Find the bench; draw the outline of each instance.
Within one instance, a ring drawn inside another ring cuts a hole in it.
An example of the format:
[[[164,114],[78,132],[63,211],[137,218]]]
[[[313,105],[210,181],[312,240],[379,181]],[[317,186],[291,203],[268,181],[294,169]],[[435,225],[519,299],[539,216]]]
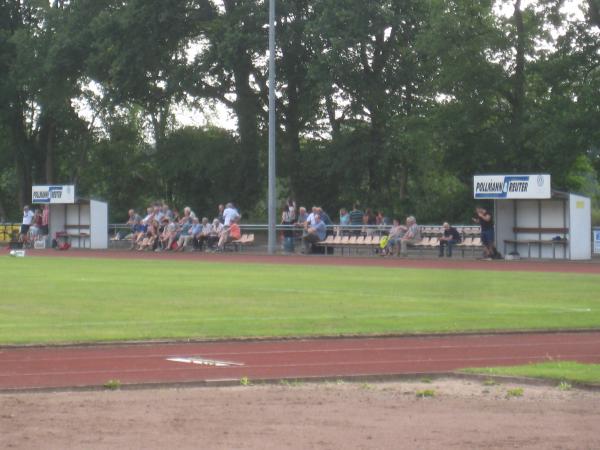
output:
[[[90,225],[79,225],[65,225],[64,227],[65,231],[57,232],[55,237],[58,238],[77,239],[79,248],[86,248],[86,242],[90,237]],[[81,244],[83,239],[83,245]]]
[[[373,235],[365,236],[346,236],[336,235],[338,236],[328,235],[325,240],[316,243],[315,246],[329,248],[339,248],[343,256],[344,250],[348,250],[349,255],[352,249],[358,253],[362,249],[367,249],[372,250],[379,248],[380,240],[380,236]]]
[[[528,258],[531,258],[531,246],[538,246],[540,258],[542,254],[542,246],[550,245],[552,249],[552,258],[556,260],[556,247],[563,247],[566,254],[568,241],[566,236],[569,232],[569,228],[559,227],[514,227],[512,232],[516,235],[515,239],[504,239],[504,253],[507,254],[507,246],[512,245],[514,249],[513,251],[517,253],[517,245],[527,245]],[[538,234],[538,239],[519,239],[518,234]],[[561,235],[559,239],[544,239],[542,235],[547,234]]]
[[[233,245],[235,251],[237,251],[241,252],[244,246],[253,245],[254,243],[255,238],[254,234],[242,234],[240,238],[236,240],[234,240],[228,243],[229,244]]]

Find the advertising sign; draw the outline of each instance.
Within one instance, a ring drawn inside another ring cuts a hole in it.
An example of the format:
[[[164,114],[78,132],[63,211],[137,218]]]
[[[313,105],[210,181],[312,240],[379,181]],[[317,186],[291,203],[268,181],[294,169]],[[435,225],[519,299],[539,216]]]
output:
[[[475,199],[547,199],[551,198],[551,177],[547,174],[530,174],[528,175],[478,175],[474,176],[473,186]]]
[[[596,254],[600,254],[600,228],[594,228],[593,231],[593,238],[594,236],[593,245],[593,252]]]
[[[75,203],[75,185],[51,185],[49,186],[32,186],[32,204],[71,204]]]

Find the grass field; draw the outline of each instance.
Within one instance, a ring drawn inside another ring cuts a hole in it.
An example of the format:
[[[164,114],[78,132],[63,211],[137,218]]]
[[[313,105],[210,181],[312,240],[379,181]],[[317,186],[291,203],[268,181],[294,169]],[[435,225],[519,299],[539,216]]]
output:
[[[479,368],[464,369],[463,372],[489,375],[516,376],[554,380],[558,382],[562,381],[585,384],[595,384],[600,385],[600,364],[586,364],[570,361],[555,361],[542,363],[505,367]]]
[[[151,339],[158,338],[222,338],[231,337],[450,332],[489,330],[519,330],[595,328],[600,324],[600,276],[577,274],[400,269],[385,268],[272,265],[194,262],[185,261],[59,258],[6,258],[0,258],[0,344]]]

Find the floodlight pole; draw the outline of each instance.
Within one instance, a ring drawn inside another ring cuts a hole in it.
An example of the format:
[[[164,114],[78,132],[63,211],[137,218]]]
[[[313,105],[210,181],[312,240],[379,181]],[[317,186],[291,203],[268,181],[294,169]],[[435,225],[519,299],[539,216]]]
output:
[[[274,254],[276,245],[276,147],[275,143],[276,121],[275,110],[276,106],[275,87],[275,0],[269,0],[269,126],[268,149],[268,254]]]

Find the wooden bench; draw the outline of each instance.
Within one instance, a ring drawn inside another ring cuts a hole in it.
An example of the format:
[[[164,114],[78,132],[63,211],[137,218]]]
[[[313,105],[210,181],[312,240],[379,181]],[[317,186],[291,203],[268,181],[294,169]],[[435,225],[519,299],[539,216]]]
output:
[[[557,246],[565,248],[565,254],[568,243],[566,236],[569,232],[569,228],[559,227],[514,227],[512,232],[516,235],[516,239],[504,239],[504,254],[507,254],[507,245],[513,245],[514,250],[516,253],[518,245],[527,245],[528,258],[531,258],[531,246],[539,246],[539,255],[542,256],[542,246],[550,245],[552,248],[552,258],[556,260],[556,248]],[[538,239],[519,239],[518,234],[538,234]],[[541,237],[545,234],[563,235],[558,239],[545,239]]]
[[[233,245],[234,249],[237,251],[241,252],[244,246],[253,245],[254,243],[255,238],[254,234],[242,234],[240,238],[241,239],[234,240],[228,243],[232,245]]]
[[[358,253],[362,249],[374,249],[379,248],[380,236],[373,235],[367,236],[346,236],[336,235],[338,236],[328,235],[325,240],[316,243],[315,246],[328,248],[339,249],[343,255],[345,250],[347,250],[349,255],[351,251],[354,250]]]

